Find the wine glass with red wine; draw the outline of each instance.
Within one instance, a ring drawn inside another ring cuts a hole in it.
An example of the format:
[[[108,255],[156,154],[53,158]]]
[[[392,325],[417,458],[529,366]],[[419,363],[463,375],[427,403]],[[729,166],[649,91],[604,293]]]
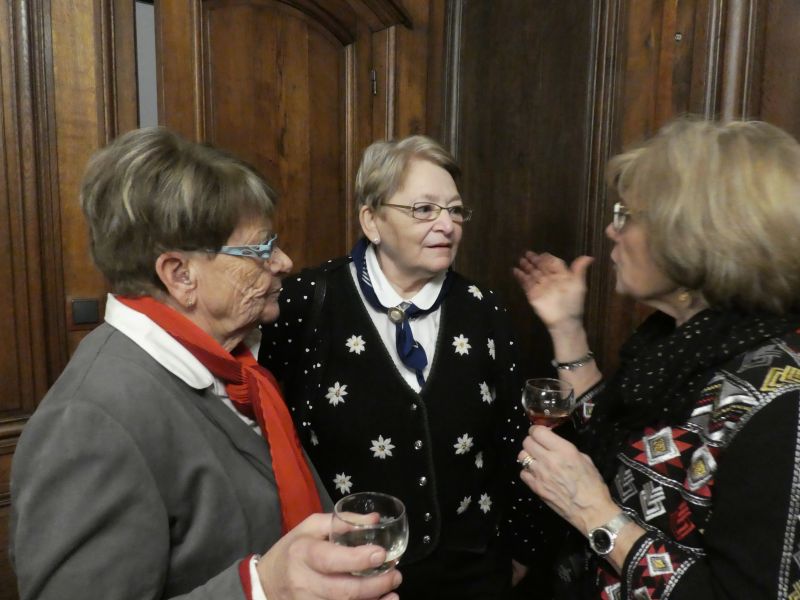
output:
[[[567,420],[575,406],[575,397],[572,385],[559,379],[549,378],[534,378],[526,381],[522,397],[522,404],[531,423],[535,425],[541,425],[552,428]]]

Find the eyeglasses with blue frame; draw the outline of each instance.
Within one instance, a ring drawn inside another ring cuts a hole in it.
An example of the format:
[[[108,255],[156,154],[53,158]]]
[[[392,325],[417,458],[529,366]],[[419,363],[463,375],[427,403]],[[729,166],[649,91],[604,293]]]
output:
[[[234,256],[260,259],[261,260],[269,260],[273,253],[275,243],[277,239],[277,234],[273,234],[273,236],[263,244],[253,245],[231,246],[223,246],[216,250],[212,251],[213,253]]]

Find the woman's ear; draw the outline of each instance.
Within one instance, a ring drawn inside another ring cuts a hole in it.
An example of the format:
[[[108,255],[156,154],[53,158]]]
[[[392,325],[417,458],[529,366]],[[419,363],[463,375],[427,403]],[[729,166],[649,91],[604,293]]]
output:
[[[187,310],[195,307],[197,282],[193,274],[190,263],[185,253],[178,251],[170,251],[160,254],[156,261],[156,273],[164,285],[169,296],[176,302]]]
[[[376,217],[374,209],[366,205],[359,208],[359,221],[365,237],[376,245],[380,243],[380,234],[378,230]]]

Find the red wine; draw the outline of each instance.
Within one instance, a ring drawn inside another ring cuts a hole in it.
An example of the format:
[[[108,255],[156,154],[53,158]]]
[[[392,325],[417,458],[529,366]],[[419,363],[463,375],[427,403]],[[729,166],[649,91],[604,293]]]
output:
[[[551,428],[555,427],[567,420],[570,415],[570,410],[551,410],[544,412],[536,412],[530,409],[526,410],[529,419],[532,424],[545,426]]]

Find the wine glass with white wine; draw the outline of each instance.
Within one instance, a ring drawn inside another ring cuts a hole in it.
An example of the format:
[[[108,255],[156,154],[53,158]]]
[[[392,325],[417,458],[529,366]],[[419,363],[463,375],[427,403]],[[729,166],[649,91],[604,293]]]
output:
[[[534,378],[526,381],[522,397],[522,404],[531,423],[535,425],[541,425],[551,428],[555,427],[568,419],[575,407],[575,397],[572,385],[559,379],[549,378]]]
[[[353,546],[372,544],[383,547],[387,553],[386,561],[378,567],[352,573],[358,576],[368,576],[382,573],[396,566],[408,543],[409,533],[408,521],[404,505],[399,499],[391,495],[377,492],[359,492],[341,498],[335,505],[333,510],[330,540],[338,545]]]

